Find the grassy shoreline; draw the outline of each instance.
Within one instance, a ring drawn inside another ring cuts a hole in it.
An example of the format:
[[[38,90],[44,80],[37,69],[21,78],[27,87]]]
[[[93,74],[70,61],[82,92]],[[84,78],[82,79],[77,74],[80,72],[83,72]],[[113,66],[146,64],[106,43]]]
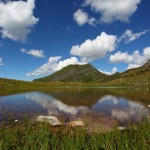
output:
[[[65,128],[59,128],[59,130],[50,130],[52,129],[48,124],[44,123],[33,124],[29,123],[29,122],[23,125],[21,124],[13,124],[8,127],[2,126],[0,128],[0,150],[10,150],[8,149],[15,150],[30,150],[28,149],[35,150],[71,150],[126,150],[134,149],[137,150],[147,150],[149,149],[150,139],[150,121],[146,120],[143,120],[142,122],[136,125],[132,125],[127,129],[123,131],[118,131],[120,130],[115,129],[110,132],[104,133],[105,132],[93,133],[89,133],[85,130],[78,128],[73,129],[69,129],[69,130],[64,132],[63,129]]]
[[[85,83],[67,82],[35,82],[23,81],[10,79],[0,78],[0,96],[8,95],[13,94],[26,92],[42,90],[47,89],[64,88],[105,88],[133,88],[131,89],[140,88],[150,88],[150,86],[149,85],[145,86],[139,86],[124,84],[109,84],[91,83]]]
[[[140,85],[132,83],[132,85],[130,82],[130,84],[126,82],[123,81],[121,82],[118,81],[113,83],[113,82],[100,83],[96,82],[83,83],[81,82],[36,82],[26,81],[10,79],[0,78],[0,90],[1,88],[6,89],[12,89],[16,88],[19,89],[23,89],[30,88],[28,89],[41,88],[53,87],[66,86],[64,87],[68,86],[73,87],[73,86],[75,87],[79,86],[84,87],[98,87],[96,86],[105,87],[109,87],[107,86],[114,87],[150,87],[150,85],[149,84],[145,85]]]

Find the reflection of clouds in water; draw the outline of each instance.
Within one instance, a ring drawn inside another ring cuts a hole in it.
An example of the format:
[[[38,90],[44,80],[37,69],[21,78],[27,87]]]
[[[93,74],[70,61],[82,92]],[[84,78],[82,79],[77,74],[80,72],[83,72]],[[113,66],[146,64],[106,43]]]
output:
[[[133,108],[140,109],[142,105],[143,104],[136,102],[132,102],[130,101],[128,102],[130,107]]]
[[[129,115],[130,113],[126,111],[114,109],[111,111],[112,118],[113,117],[120,120],[128,120],[129,119]]]
[[[60,111],[66,113],[73,115],[77,115],[80,111],[86,111],[88,108],[84,106],[75,107],[67,105],[61,102],[61,101],[54,98],[48,95],[40,93],[28,93],[27,95],[26,93],[26,98],[29,99],[33,100],[37,102],[41,105],[42,105],[42,107],[47,109],[49,114],[49,115],[56,114],[54,115],[58,115],[61,113],[59,113]]]
[[[148,111],[144,110],[146,111],[142,112],[139,110],[140,111],[134,110],[131,109],[133,108],[130,108],[126,110],[113,109],[111,112],[112,117],[113,117],[121,121],[124,120],[129,120],[129,121],[133,119],[135,120],[136,118],[137,121],[143,119],[141,118],[145,116],[145,118],[148,114]]]
[[[110,105],[108,104],[112,103],[111,107],[112,107],[110,111],[111,111],[111,116],[119,120],[129,120],[133,118],[135,118],[139,120],[144,116],[148,115],[148,111],[149,112],[147,108],[145,107],[141,108],[142,104],[137,102],[128,101],[128,100],[122,98],[118,98],[114,96],[110,95],[107,95],[103,97],[99,100],[98,104],[99,103],[100,105],[104,103]]]
[[[110,100],[116,105],[118,104],[118,100],[117,97],[110,95],[105,95],[107,96],[103,96],[99,101],[99,103],[103,103],[102,102]]]
[[[70,114],[75,115],[79,113],[77,112],[84,111],[88,108],[84,106],[74,107],[70,106],[65,104],[60,101],[56,100],[53,101],[53,106],[57,107],[59,110]]]
[[[56,99],[53,97],[52,96],[41,93],[36,92],[34,93],[30,93],[26,94],[26,98],[32,100],[36,101],[38,103],[44,108],[48,110],[49,115],[60,115],[63,113],[69,114],[72,115],[77,115],[78,113],[83,114],[88,114],[94,112],[96,112],[96,114],[101,113],[107,114],[108,115],[119,120],[126,120],[135,119],[139,120],[143,117],[141,116],[146,116],[149,112],[147,108],[143,107],[142,109],[141,107],[141,103],[129,101],[123,98],[120,98],[110,95],[103,96],[96,104],[93,104],[93,107],[89,108],[85,106],[77,106],[79,107],[72,106],[65,104],[58,99]]]
[[[136,102],[132,102],[130,100],[128,103],[129,105],[130,106],[124,109],[123,109],[115,108],[117,109],[112,109],[111,113],[112,117],[117,118],[119,120],[129,120],[133,119],[133,118],[137,120],[141,120],[144,115],[146,117],[147,116],[149,112],[147,108],[143,107],[144,108],[141,108],[141,104]]]

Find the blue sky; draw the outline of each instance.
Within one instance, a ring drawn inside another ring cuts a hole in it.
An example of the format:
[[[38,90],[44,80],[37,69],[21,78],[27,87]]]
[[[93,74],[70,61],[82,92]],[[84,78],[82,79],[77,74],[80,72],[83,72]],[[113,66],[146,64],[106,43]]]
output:
[[[150,21],[149,14],[150,0],[111,0],[62,0],[31,0],[17,1],[6,0],[4,1],[0,0],[0,73],[0,77],[32,81],[31,80],[51,74],[70,64],[81,64],[90,63],[103,73],[112,74],[116,72],[116,71],[121,72],[131,68],[135,68],[144,64],[150,57]]]

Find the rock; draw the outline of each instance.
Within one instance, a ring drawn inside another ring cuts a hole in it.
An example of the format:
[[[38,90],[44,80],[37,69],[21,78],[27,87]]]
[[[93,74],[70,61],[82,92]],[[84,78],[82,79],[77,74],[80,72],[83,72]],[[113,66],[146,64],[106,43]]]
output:
[[[85,126],[83,122],[84,121],[73,121],[66,124],[68,126],[74,127],[78,126],[82,127]]]
[[[150,108],[150,105],[147,106]]]
[[[118,127],[116,128],[121,131],[126,129],[128,128],[120,126]]]
[[[142,104],[141,107],[142,108],[143,108]]]
[[[58,120],[58,118],[54,116],[39,116],[37,120],[39,121],[37,122],[46,122],[53,126],[59,126],[63,124]]]

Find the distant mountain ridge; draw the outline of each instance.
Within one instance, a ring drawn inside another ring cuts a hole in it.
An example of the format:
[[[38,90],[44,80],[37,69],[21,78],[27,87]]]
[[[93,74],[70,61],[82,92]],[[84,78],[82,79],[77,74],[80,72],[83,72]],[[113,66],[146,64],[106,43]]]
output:
[[[90,64],[80,65],[70,65],[58,71],[53,74],[43,78],[35,79],[34,82],[73,82],[92,83],[98,83],[106,85],[135,85],[133,84],[145,85],[150,84],[150,60],[148,60],[144,65],[138,68],[131,69],[124,71],[126,72],[118,73],[118,72],[112,75],[107,75],[99,71],[94,67]]]

